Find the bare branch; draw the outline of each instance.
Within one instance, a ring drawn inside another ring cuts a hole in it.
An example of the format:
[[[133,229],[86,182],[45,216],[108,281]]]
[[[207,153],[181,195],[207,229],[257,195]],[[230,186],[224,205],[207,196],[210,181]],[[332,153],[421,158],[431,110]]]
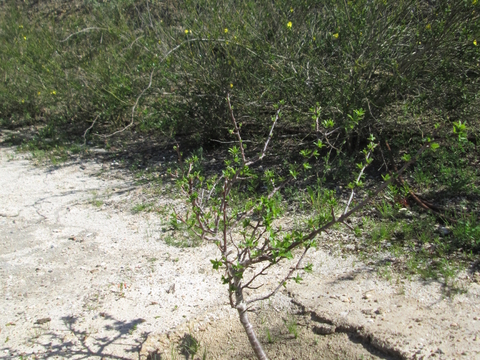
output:
[[[369,151],[366,157],[366,163],[362,168],[357,178],[356,182],[357,184],[360,180],[362,176],[364,171],[368,165],[369,165],[368,160],[371,154],[371,151]],[[355,191],[352,189],[349,200],[345,208],[344,214],[346,214],[353,199]]]
[[[84,140],[83,146],[85,147],[86,145],[86,135],[88,131],[92,129],[96,122],[99,117],[99,115],[97,115],[90,127],[88,127],[85,131],[83,136]]]
[[[279,118],[280,110],[279,108],[276,113],[276,115],[269,134],[264,146],[262,153],[258,159],[258,160],[262,160],[264,158],[269,142],[271,139],[273,135],[273,131],[276,124]]]
[[[309,249],[308,245],[303,252],[303,253],[297,263],[279,283],[279,285],[270,293],[264,296],[255,298],[246,302],[246,305],[250,304],[254,302],[261,301],[269,298],[277,293],[287,280],[289,280],[292,274],[297,270],[299,270],[300,265]]]
[[[60,40],[60,42],[64,42],[66,41],[73,36],[82,33],[87,32],[93,30],[109,30],[105,28],[95,27],[89,27],[84,29],[83,29],[70,35],[66,38],[64,40]]]
[[[153,69],[150,75],[149,82],[148,86],[144,89],[143,90],[137,98],[135,103],[132,109],[132,117],[131,121],[127,126],[120,130],[114,132],[108,135],[104,135],[103,137],[106,138],[111,137],[126,130],[131,127],[134,123],[135,114],[135,110],[140,100],[140,99],[147,90],[151,87],[152,83],[153,75],[155,71],[155,69]]]
[[[242,140],[239,128],[236,120],[234,116],[233,109],[231,105],[230,99],[230,95],[228,92],[227,97],[227,101],[231,116],[235,129],[235,133],[238,139],[241,152],[242,158],[244,165],[246,165],[247,161],[246,161],[244,149]]]
[[[264,267],[261,271],[253,276],[252,277],[247,283],[242,286],[242,288],[251,288],[250,286],[255,279],[259,276],[261,275],[265,275],[265,271],[273,265],[275,263],[269,263],[268,265]]]
[[[209,139],[209,141],[217,142],[223,144],[228,144],[235,143],[238,141],[222,141],[214,139]],[[249,142],[253,142],[254,141],[248,140],[242,140],[243,143]]]

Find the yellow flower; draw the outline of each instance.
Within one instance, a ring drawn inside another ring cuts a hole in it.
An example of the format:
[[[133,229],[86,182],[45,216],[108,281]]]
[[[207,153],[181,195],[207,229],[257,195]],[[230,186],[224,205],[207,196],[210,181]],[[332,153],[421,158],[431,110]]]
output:
[[[189,32],[189,30],[187,29],[185,29],[185,34],[188,34]]]
[[[41,93],[39,90],[37,94],[40,95]]]
[[[427,30],[430,30],[431,28],[431,24],[427,24],[426,27]]]
[[[314,42],[316,39],[316,37],[314,35],[313,38]]]
[[[290,28],[292,27],[292,22],[290,21],[287,23],[287,27]]]
[[[233,83],[231,83],[230,86],[230,88],[233,88]]]
[[[56,95],[56,91],[54,90],[52,91],[51,92],[52,95]]]
[[[26,36],[22,37],[25,39],[23,40],[27,40],[27,37]]]
[[[22,98],[21,103],[24,103],[26,101],[23,99]]]
[[[19,29],[23,29],[23,25],[19,25]]]
[[[292,12],[294,11],[293,8],[290,8],[290,12],[294,13]]]
[[[476,38],[473,42],[474,45],[477,46],[477,41]]]
[[[161,40],[158,40],[158,44],[161,44]]]
[[[338,39],[339,35],[339,33],[334,33],[333,36],[335,39]]]
[[[228,29],[226,27],[224,30],[224,33],[228,33]]]

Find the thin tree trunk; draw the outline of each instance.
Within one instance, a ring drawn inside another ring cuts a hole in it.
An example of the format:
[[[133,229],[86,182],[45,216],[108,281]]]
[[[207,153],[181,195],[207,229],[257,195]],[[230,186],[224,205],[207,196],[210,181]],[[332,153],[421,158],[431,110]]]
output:
[[[236,308],[238,312],[240,320],[244,328],[251,346],[253,349],[258,360],[268,360],[267,356],[264,351],[261,344],[258,339],[250,322],[248,318],[247,312],[247,308],[243,298],[243,290],[241,287],[241,279],[235,279],[236,291],[235,293],[236,297]]]

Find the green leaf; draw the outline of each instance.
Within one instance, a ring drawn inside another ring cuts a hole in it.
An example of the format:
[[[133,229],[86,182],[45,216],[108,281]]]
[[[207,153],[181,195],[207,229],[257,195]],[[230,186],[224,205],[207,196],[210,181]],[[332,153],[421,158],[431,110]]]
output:
[[[311,154],[311,150],[305,149],[306,150],[301,150],[300,153],[303,157],[307,158]]]
[[[320,149],[324,147],[324,146],[323,142],[320,140],[319,140],[314,144]]]
[[[297,284],[301,282],[303,279],[298,273],[297,276],[292,279],[297,283]]]
[[[433,143],[430,145],[432,150],[434,151],[439,148],[440,145],[437,143]]]
[[[402,160],[406,161],[406,162],[410,161],[411,157],[411,155],[409,154],[405,154],[402,156]]]
[[[211,264],[212,262],[213,268],[214,270],[218,270],[222,265],[222,262],[217,260],[210,260]]]

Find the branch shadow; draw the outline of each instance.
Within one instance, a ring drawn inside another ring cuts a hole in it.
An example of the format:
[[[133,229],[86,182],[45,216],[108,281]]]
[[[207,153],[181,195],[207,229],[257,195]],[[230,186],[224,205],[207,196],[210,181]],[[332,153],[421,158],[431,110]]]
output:
[[[38,358],[86,359],[98,358],[103,359],[129,360],[133,358],[139,358],[141,349],[149,334],[146,331],[135,338],[128,339],[127,336],[132,334],[136,329],[139,324],[145,321],[144,319],[135,319],[127,321],[119,320],[105,313],[99,313],[104,320],[103,329],[109,332],[109,335],[103,335],[89,334],[86,330],[81,330],[76,326],[79,321],[79,317],[75,316],[66,316],[61,319],[66,328],[61,330],[51,330],[43,325],[36,326],[36,334],[29,337],[26,341],[33,347],[40,347],[41,350],[26,352],[20,352],[12,348],[4,347],[0,350],[4,353],[8,353],[8,356],[0,356],[0,359],[25,358],[33,357]],[[116,349],[122,350],[119,352],[131,354],[132,355],[127,357],[111,353]]]

